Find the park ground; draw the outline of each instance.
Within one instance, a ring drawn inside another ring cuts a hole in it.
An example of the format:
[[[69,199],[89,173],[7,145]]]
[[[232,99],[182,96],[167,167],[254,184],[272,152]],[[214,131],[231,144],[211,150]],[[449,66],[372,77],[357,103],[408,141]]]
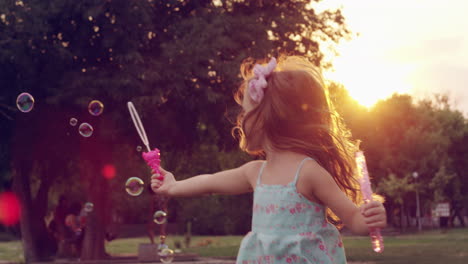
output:
[[[395,263],[402,264],[435,263],[465,264],[468,263],[468,228],[463,229],[452,229],[445,231],[438,230],[424,231],[420,233],[415,233],[400,235],[385,236],[385,251],[381,254],[374,253],[371,248],[369,237],[344,236],[344,241],[348,262],[353,263],[391,264]],[[194,236],[192,240],[189,248],[182,247],[183,252],[197,253],[202,257],[211,258],[234,259],[242,236]],[[107,251],[114,256],[136,256],[139,243],[148,243],[148,237],[138,237],[134,238],[116,239],[106,245]],[[9,241],[7,242],[0,242],[0,263],[19,263],[23,262],[21,241]],[[174,243],[178,244],[183,243],[184,239],[182,236],[169,236],[167,241],[168,245],[174,248]]]

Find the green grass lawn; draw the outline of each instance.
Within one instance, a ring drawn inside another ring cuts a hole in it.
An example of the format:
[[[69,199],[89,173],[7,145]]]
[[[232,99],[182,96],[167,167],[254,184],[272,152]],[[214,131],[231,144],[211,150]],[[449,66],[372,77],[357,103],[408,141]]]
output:
[[[397,236],[385,237],[385,251],[381,254],[377,254],[372,251],[369,238],[365,237],[358,237],[350,236],[344,237],[344,243],[348,261],[362,261],[380,264],[408,264],[423,263],[464,264],[468,263],[468,228],[466,229],[452,229],[445,233],[441,233],[441,231],[426,231],[420,234],[413,234]],[[184,247],[181,249],[185,252],[197,253],[202,256],[209,257],[235,257],[242,237],[238,236],[198,236],[192,238],[191,245],[188,249]],[[136,255],[138,250],[138,244],[143,243],[149,243],[149,239],[145,237],[138,238],[118,239],[106,244],[107,251],[112,255]],[[18,240],[9,242],[0,242],[0,260],[21,261],[22,259],[21,244]],[[166,244],[175,249],[174,242],[178,241],[183,244],[184,238],[181,236],[168,236]]]
[[[183,245],[182,252],[196,253],[201,256],[212,257],[235,257],[237,253],[242,237],[243,236],[193,236],[189,248],[185,248],[183,236],[167,236],[166,244],[172,249],[175,249],[175,242],[178,241]],[[143,243],[149,243],[149,239],[145,236],[140,238],[118,239],[108,243],[106,247],[109,254],[125,255],[136,254],[138,250],[138,244]]]
[[[369,261],[381,264],[388,264],[393,263],[406,264],[421,263],[464,264],[468,263],[468,229],[454,229],[443,234],[439,231],[430,231],[419,234],[406,235],[387,237],[384,238],[385,249],[382,254],[373,253],[370,249],[370,242],[368,238],[362,237],[344,237],[344,243],[348,261]]]
[[[9,261],[17,263],[23,263],[24,261],[21,241],[10,241],[6,242],[0,242],[0,264],[1,262],[2,261]]]

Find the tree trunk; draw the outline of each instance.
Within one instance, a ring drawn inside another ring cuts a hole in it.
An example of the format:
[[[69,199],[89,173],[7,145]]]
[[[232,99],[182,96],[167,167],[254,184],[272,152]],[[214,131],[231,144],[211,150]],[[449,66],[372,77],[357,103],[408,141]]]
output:
[[[458,218],[462,227],[465,227],[465,223],[462,215],[461,214],[461,207],[454,203],[452,203],[452,213],[449,221],[451,226],[454,227],[455,225],[455,219]]]
[[[94,208],[92,212],[88,214],[86,224],[84,237],[82,245],[81,258],[83,260],[97,260],[106,258],[107,254],[105,250],[106,215],[106,214],[110,207],[107,203],[109,194],[108,193],[108,184],[102,175],[95,172],[100,172],[99,166],[100,162],[92,161],[94,162],[84,162],[87,166],[82,168],[82,172],[84,172],[86,178],[92,179],[92,184],[89,184],[88,188],[88,197],[91,198],[87,201],[94,203]]]
[[[100,218],[96,213],[92,212],[92,213],[88,215],[87,223],[85,233],[81,255],[81,260],[93,260],[102,259],[106,257],[104,242],[105,234],[103,229],[104,225],[99,218]]]
[[[402,202],[400,212],[400,226],[402,231],[406,230],[405,229],[404,220],[404,205]]]
[[[406,226],[410,228],[411,228],[411,226],[410,215],[411,215],[409,210],[409,206],[407,207],[405,207],[405,212],[406,218],[405,216],[406,222]]]
[[[29,179],[28,175],[31,170],[31,165],[27,162],[22,162],[15,160],[13,166],[13,189],[16,194],[17,195],[21,205],[21,209],[20,224],[25,262],[28,263],[40,260],[39,253],[35,241],[35,237],[34,220],[36,219],[34,216],[31,195]]]
[[[47,169],[40,171],[43,173],[40,173],[41,181],[39,189],[33,201],[34,217],[36,219],[33,223],[36,234],[35,236],[36,244],[41,260],[47,260],[56,253],[57,249],[57,242],[53,236],[49,231],[45,221],[45,217],[47,212],[48,201],[48,197],[50,186],[48,171]]]
[[[41,182],[40,187],[34,200],[32,197],[30,183],[30,177],[32,170],[32,161],[21,161],[17,160],[13,162],[14,177],[13,180],[13,188],[19,199],[21,206],[20,226],[25,260],[27,263],[31,262],[47,260],[51,255],[55,253],[56,247],[55,242],[48,232],[44,219],[48,199],[47,195],[49,190],[50,185],[46,180]]]

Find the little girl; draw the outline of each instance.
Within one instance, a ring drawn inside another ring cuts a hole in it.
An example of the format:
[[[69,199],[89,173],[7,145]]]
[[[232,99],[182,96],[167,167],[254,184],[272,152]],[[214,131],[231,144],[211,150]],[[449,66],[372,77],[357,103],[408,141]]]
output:
[[[386,212],[381,202],[373,201],[363,204],[359,209],[355,204],[360,202],[359,189],[355,179],[355,167],[354,154],[357,149],[348,138],[349,134],[342,124],[337,114],[333,109],[319,71],[306,59],[298,57],[287,57],[278,64],[273,57],[267,65],[256,65],[252,68],[245,64],[241,68],[245,80],[238,90],[236,101],[242,105],[243,110],[234,129],[240,135],[240,148],[251,154],[266,156],[266,161],[251,161],[237,168],[216,173],[200,175],[181,181],[176,181],[172,173],[161,169],[163,180],[157,175],[152,175],[151,186],[154,192],[165,195],[182,197],[193,196],[210,193],[235,194],[254,192],[252,231],[248,233],[242,241],[236,263],[240,264],[255,263],[347,263],[340,235],[336,227],[338,218],[355,234],[366,235],[371,228],[384,228],[386,224]]]

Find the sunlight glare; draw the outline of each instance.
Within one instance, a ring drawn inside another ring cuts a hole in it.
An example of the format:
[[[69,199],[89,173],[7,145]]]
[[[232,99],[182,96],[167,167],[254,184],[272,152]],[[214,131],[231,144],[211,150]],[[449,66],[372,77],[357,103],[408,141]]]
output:
[[[335,8],[341,8],[353,33],[351,40],[342,40],[337,46],[326,42],[324,46],[334,47],[338,54],[336,55],[324,49],[325,61],[330,61],[333,67],[324,72],[324,77],[328,80],[342,84],[348,91],[351,97],[364,106],[371,107],[380,100],[385,99],[391,96],[395,93],[411,93],[413,86],[410,76],[414,71],[417,65],[413,63],[402,63],[402,59],[389,55],[394,48],[395,43],[402,40],[383,37],[382,28],[377,25],[368,24],[363,17],[374,16],[378,15],[367,12],[368,8],[364,4],[361,6],[343,6],[344,2],[337,0],[328,2],[323,6],[324,1],[319,3],[320,9]],[[371,0],[365,3],[371,4]]]
[[[367,107],[371,107],[378,101],[389,97],[396,93],[409,93],[412,86],[407,78],[408,74],[412,70],[411,67],[405,67],[369,57],[364,56],[356,50],[350,50],[342,56],[333,60],[334,69],[323,73],[326,79],[342,84],[348,91],[351,96],[362,105]]]

